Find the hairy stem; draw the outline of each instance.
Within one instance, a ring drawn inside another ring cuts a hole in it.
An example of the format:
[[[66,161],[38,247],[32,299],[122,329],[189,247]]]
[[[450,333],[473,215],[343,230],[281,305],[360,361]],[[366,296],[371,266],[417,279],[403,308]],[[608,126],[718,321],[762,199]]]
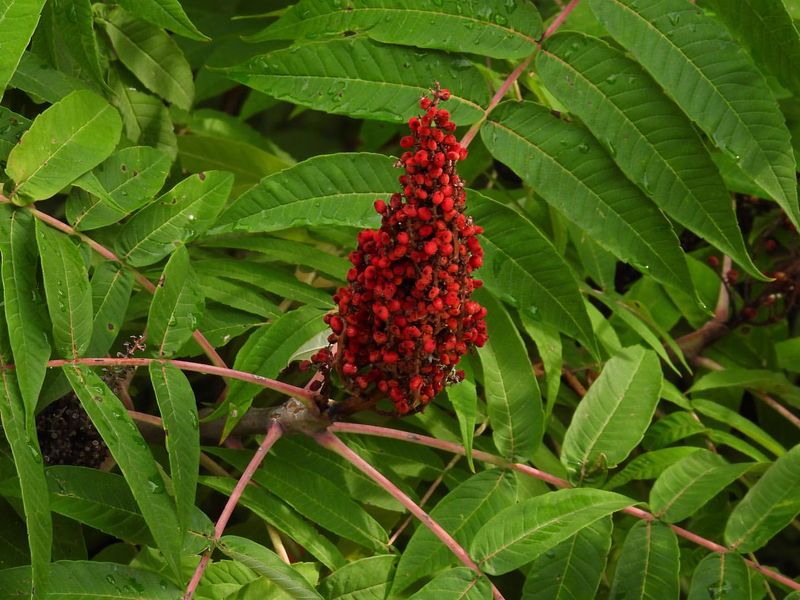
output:
[[[354,433],[395,439],[423,445],[463,455],[466,451],[462,445],[410,432],[375,426],[353,423],[335,422],[326,431],[333,432]],[[472,456],[479,460],[514,470],[551,484],[559,488],[570,488],[569,482],[553,475],[523,464],[510,462],[500,457],[481,451],[472,449]],[[671,523],[669,526],[678,536],[714,552],[727,553],[730,549]],[[749,559],[744,559],[747,565],[761,574],[794,590],[800,590],[800,583],[786,576],[771,570]],[[656,520],[655,516],[648,512],[634,507],[627,507],[622,512],[643,520]]]
[[[514,85],[525,70],[530,64],[536,53],[541,46],[541,42],[553,35],[564,22],[569,15],[575,8],[580,0],[571,0],[569,4],[564,7],[545,32],[536,51],[525,59],[516,67],[501,85],[490,101],[481,119],[472,125],[460,142],[463,147],[468,147],[489,115],[502,100],[510,88]]]
[[[243,492],[271,448],[282,436],[283,430],[280,424],[273,420],[269,425],[264,439],[248,464],[228,499],[224,508],[215,525],[214,533],[211,546],[203,555],[186,589],[183,600],[191,600],[196,589],[209,562],[214,545],[219,541],[236,506]]]
[[[409,497],[390,481],[328,430],[314,434],[314,439],[322,446],[340,455],[373,480],[394,497],[425,525],[466,566],[479,575],[484,575],[477,565],[469,556],[465,549],[445,530]],[[492,585],[495,600],[503,600],[502,594]]]

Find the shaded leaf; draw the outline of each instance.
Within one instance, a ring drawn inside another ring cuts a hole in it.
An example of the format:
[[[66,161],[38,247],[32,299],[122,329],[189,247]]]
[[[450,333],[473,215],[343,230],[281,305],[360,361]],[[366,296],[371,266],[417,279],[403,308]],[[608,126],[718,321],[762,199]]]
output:
[[[10,86],[21,90],[33,97],[36,102],[46,101],[52,103],[56,103],[74,91],[81,90],[93,90],[91,85],[64,72],[54,68],[33,53],[26,51],[22,56],[18,66],[11,79]]]
[[[711,597],[715,600],[751,600],[751,587],[747,566],[741,556],[735,553],[713,553],[706,556],[697,566],[693,574],[687,600],[707,600]]]
[[[0,99],[19,62],[36,28],[45,0],[1,0],[0,5],[0,37],[3,41],[3,48],[0,54]]]
[[[94,313],[92,329],[92,337],[87,352],[88,356],[98,356],[105,355],[118,335],[124,319],[133,286],[133,277],[130,271],[113,262],[105,262],[95,267],[91,282]]]
[[[0,161],[6,161],[10,152],[17,143],[24,132],[29,128],[31,121],[25,117],[14,112],[0,105]]]
[[[443,572],[438,575],[417,592],[408,598],[411,600],[423,600],[434,597],[443,600],[489,600],[492,596],[492,589],[489,580],[478,575],[468,567],[457,567]]]
[[[664,448],[644,453],[637,456],[626,465],[623,470],[617,473],[605,484],[604,488],[610,490],[623,485],[633,480],[639,480],[656,479],[669,466],[700,449],[692,446],[679,446]]]
[[[320,583],[320,592],[329,600],[382,600],[387,596],[391,580],[391,574],[397,559],[395,555],[376,555],[351,562],[335,571]]]
[[[104,86],[105,82],[97,41],[93,27],[94,23],[91,0],[52,0],[51,4],[54,26],[64,38],[70,41],[69,51],[84,71],[99,85]]]
[[[464,380],[459,384],[446,388],[447,397],[452,405],[459,423],[459,427],[461,432],[462,443],[465,449],[465,456],[472,471],[475,471],[472,455],[473,440],[477,414],[477,391],[474,383],[468,380]]]
[[[676,535],[668,526],[657,521],[639,521],[633,525],[626,537],[617,565],[611,590],[610,597],[620,600],[677,600],[680,596],[679,580],[680,554]]]
[[[740,414],[718,403],[699,399],[692,401],[692,406],[701,414],[716,420],[739,431],[773,453],[778,456],[785,454],[786,450],[782,444],[753,422]]]
[[[200,41],[206,41],[210,39],[196,28],[182,8],[179,0],[119,0],[118,4],[138,17],[185,37]]]

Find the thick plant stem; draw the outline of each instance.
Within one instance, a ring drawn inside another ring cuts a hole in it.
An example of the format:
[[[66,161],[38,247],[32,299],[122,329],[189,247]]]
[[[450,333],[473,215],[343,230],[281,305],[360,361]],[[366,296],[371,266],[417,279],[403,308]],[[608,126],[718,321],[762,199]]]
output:
[[[87,357],[76,359],[55,359],[48,362],[47,367],[61,367],[82,365],[87,366],[147,366],[152,363],[165,363],[170,364],[182,370],[214,375],[243,381],[271,389],[296,398],[308,406],[312,406],[316,397],[315,393],[309,390],[258,375],[233,369],[189,361],[159,358],[120,358],[98,357]],[[13,369],[14,365],[5,365],[4,369]]]
[[[353,423],[337,422],[328,427],[328,432],[354,433],[401,440],[463,455],[466,453],[464,447],[459,444],[409,432],[376,426]],[[568,481],[526,465],[508,461],[500,457],[481,451],[473,449],[472,456],[478,460],[517,471],[546,482],[559,488],[567,488],[572,487]],[[732,550],[676,525],[669,524],[670,528],[680,537],[714,552],[726,553]],[[746,564],[763,575],[793,590],[800,590],[800,583],[784,575],[775,572],[749,559],[744,559]],[[639,519],[650,521],[657,520],[653,514],[635,507],[629,507],[621,511]]]
[[[477,574],[482,576],[483,574],[477,565],[469,556],[465,549],[445,530],[409,497],[390,481],[328,430],[314,434],[314,439],[322,446],[340,455],[377,483],[395,498],[436,535],[461,562]],[[502,594],[492,585],[495,600],[503,600]]]
[[[271,448],[282,436],[283,430],[281,426],[277,421],[273,420],[269,425],[264,439],[247,466],[232,492],[220,516],[216,522],[211,547],[203,555],[186,589],[183,600],[191,600],[196,589],[209,562],[214,545],[219,541],[236,506],[243,492]]]
[[[514,85],[533,59],[538,49],[525,59],[516,67],[501,85],[487,106],[481,119],[472,125],[460,142],[463,147],[468,147],[489,115],[502,100],[510,88]],[[580,0],[571,0],[561,11],[545,32],[540,43],[553,35],[564,22],[569,15],[575,8]]]

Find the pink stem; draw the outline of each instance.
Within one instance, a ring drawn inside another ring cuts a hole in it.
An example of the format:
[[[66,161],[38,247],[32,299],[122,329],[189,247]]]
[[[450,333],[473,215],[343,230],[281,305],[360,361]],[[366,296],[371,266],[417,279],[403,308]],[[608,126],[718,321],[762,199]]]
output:
[[[231,494],[221,514],[216,523],[211,548],[204,553],[186,589],[183,600],[191,600],[194,593],[210,560],[210,556],[214,546],[221,538],[229,520],[243,492],[271,448],[282,436],[283,430],[278,421],[272,420],[269,425],[264,439],[242,474]]]
[[[133,274],[138,283],[151,294],[155,292],[156,286],[146,277],[136,270],[129,267],[113,252],[84,234],[50,215],[32,207],[27,208],[35,217],[53,227],[69,235],[77,236],[98,254],[107,260],[116,262],[128,268]],[[226,364],[208,339],[198,330],[194,330],[192,334],[195,340],[214,365],[225,368]]]
[[[394,497],[435,534],[461,562],[480,576],[484,575],[477,565],[469,556],[465,549],[445,530],[409,497],[395,485],[328,430],[314,434],[314,439],[322,446],[340,455],[377,483]],[[503,596],[492,583],[494,598],[498,600],[503,600]]]
[[[553,35],[564,22],[569,15],[575,8],[580,0],[572,0],[568,5],[563,8],[545,32],[535,51],[518,65],[505,80],[490,101],[481,119],[472,125],[460,142],[463,147],[468,147],[489,115],[500,102],[510,88],[518,79],[528,66],[538,50],[541,46],[541,42]]]
[[[466,450],[459,444],[409,432],[376,426],[342,422],[337,422],[330,425],[326,431],[369,435],[400,440],[423,445],[459,454],[466,455]],[[472,455],[479,460],[514,470],[551,484],[560,488],[572,487],[566,480],[523,464],[510,462],[500,457],[481,451],[473,449]],[[714,552],[727,553],[730,549],[676,525],[668,525],[678,536]],[[794,590],[800,590],[800,583],[784,575],[775,572],[749,559],[743,559],[749,567],[758,571],[763,575]],[[643,520],[652,521],[657,519],[651,513],[635,507],[627,507],[622,512]]]
[[[316,398],[316,394],[308,390],[279,381],[250,373],[206,364],[187,361],[159,358],[124,358],[93,357],[89,358],[69,359],[55,359],[47,362],[47,367],[60,367],[81,365],[90,366],[146,366],[152,363],[163,363],[170,364],[182,370],[214,375],[240,380],[274,390],[296,398],[307,404],[313,403]],[[5,365],[4,369],[13,369],[15,365]]]

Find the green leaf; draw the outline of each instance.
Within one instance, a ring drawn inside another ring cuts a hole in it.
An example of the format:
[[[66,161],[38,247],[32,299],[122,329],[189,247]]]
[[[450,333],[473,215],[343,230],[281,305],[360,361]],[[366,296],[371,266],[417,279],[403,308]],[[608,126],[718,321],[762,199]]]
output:
[[[733,157],[740,169],[765,190],[787,213],[795,225],[800,224],[794,161],[789,134],[777,104],[764,78],[729,35],[721,24],[683,0],[668,0],[638,5],[635,0],[590,0],[590,6],[605,27],[641,64],[672,97],[680,107],[714,142],[716,146]]]
[[[479,272],[487,287],[498,297],[533,314],[567,334],[578,339],[592,351],[596,352],[596,344],[589,319],[578,289],[578,283],[570,267],[542,231],[524,216],[510,208],[471,189],[468,193],[468,212],[485,231],[480,239],[484,252],[484,267]]]
[[[260,487],[254,486],[248,486],[244,491],[240,499],[240,504],[294,540],[327,567],[332,570],[339,568],[346,564],[344,557],[335,545],[278,498],[268,491]],[[235,480],[231,478],[200,476],[199,483],[218,491],[227,496],[231,494],[236,484]]]
[[[516,327],[501,303],[490,294],[480,289],[472,296],[487,309],[486,321],[489,339],[484,347],[479,350],[484,380],[484,391],[493,440],[501,455],[507,458],[529,458],[540,445],[544,431],[544,415],[539,388],[523,341]]]
[[[223,553],[268,579],[294,599],[301,600],[321,600],[322,596],[294,569],[282,561],[275,553],[248,539],[229,535],[222,538],[218,546]]]
[[[796,94],[800,94],[800,75],[797,71],[797,65],[800,60],[800,34],[782,0],[744,0],[740,2],[727,2],[716,0],[711,0],[710,4],[716,15],[745,47],[749,52],[758,66],[762,66],[778,78],[782,85]]]
[[[397,557],[393,555],[377,555],[352,561],[335,571],[321,582],[319,588],[324,597],[330,600],[381,600],[387,596],[391,581],[391,576]]]
[[[764,278],[751,260],[744,245],[729,196],[713,162],[690,122],[639,65],[600,40],[577,33],[561,33],[549,39],[545,50],[537,55],[536,68],[545,84],[587,127],[606,148],[622,171],[633,181],[667,214],[729,255],[757,278]]]
[[[119,8],[111,11],[101,21],[119,59],[149,90],[182,109],[190,110],[194,97],[194,83],[191,68],[177,43],[162,30],[144,21],[139,20]]]
[[[656,479],[669,466],[700,449],[689,445],[664,448],[644,453],[637,456],[626,465],[623,470],[616,474],[605,484],[604,489],[612,490],[634,480]]]
[[[690,455],[666,468],[654,483],[650,493],[650,506],[653,513],[659,518],[669,523],[678,522],[692,515],[730,484],[752,468],[754,463],[730,464],[718,455],[704,449],[698,449]]]
[[[133,276],[129,270],[109,261],[95,267],[91,282],[94,313],[91,342],[87,351],[87,356],[101,356],[106,354],[116,338],[124,321],[133,286]]]
[[[676,535],[668,526],[657,521],[639,521],[633,525],[626,538],[619,557],[610,594],[610,597],[620,600],[676,600],[680,597],[679,578],[680,554]]]
[[[742,553],[753,552],[760,548],[791,522],[800,511],[800,443],[776,460],[733,510],[728,520],[725,530],[725,541],[728,546]]]
[[[29,410],[23,400],[17,380],[18,369],[14,371],[6,368],[11,362],[11,352],[5,320],[0,313],[0,418],[5,439],[10,447],[15,469],[14,477],[19,480],[27,529],[33,576],[30,581],[31,567],[28,567],[29,580],[22,594],[35,599],[44,598],[48,587],[48,564],[51,558],[52,534],[52,524],[42,456],[38,441],[33,410]],[[3,583],[0,574],[0,589],[9,590]]]
[[[105,87],[105,80],[96,38],[94,30],[94,21],[91,0],[52,0],[51,4],[53,25],[65,40],[70,40],[69,53],[86,73],[98,84]]]
[[[63,368],[72,387],[121,470],[157,544],[163,553],[168,565],[175,574],[179,574],[179,556],[182,544],[181,534],[174,503],[167,493],[162,474],[140,433],[121,401],[114,395],[102,379],[88,368],[75,366]]]
[[[10,86],[24,91],[37,102],[45,101],[51,103],[55,103],[68,96],[71,92],[79,90],[93,90],[91,85],[64,72],[53,68],[36,54],[25,51],[10,82]]]
[[[28,119],[0,105],[0,161],[6,161],[10,152],[17,143],[25,131],[29,128],[31,121]]]
[[[318,110],[360,118],[399,122],[409,119],[420,111],[418,104],[420,97],[428,95],[432,82],[439,80],[452,94],[447,106],[458,124],[470,124],[480,119],[489,100],[489,93],[477,68],[464,58],[431,51],[423,53],[407,48],[380,44],[362,37],[356,37],[309,44],[276,51],[256,57],[240,65],[224,69],[229,78],[271,96]]]
[[[316,156],[261,180],[259,184],[234,200],[220,216],[211,233],[240,232],[266,232],[306,225],[341,225],[357,227],[376,226],[381,220],[372,207],[375,199],[382,196],[387,198],[398,189],[397,172],[392,166],[392,161],[384,155],[364,153],[344,153],[340,154]]]
[[[781,373],[763,369],[748,369],[733,367],[720,371],[712,371],[697,379],[689,390],[691,394],[722,388],[742,387],[777,394],[794,406],[800,408],[800,388],[794,385]]]
[[[536,50],[536,42],[543,32],[541,18],[533,5],[508,3],[498,0],[471,0],[467,2],[448,1],[431,3],[425,0],[367,0],[345,11],[324,0],[304,0],[288,8],[279,20],[262,31],[246,38],[250,41],[290,39],[306,42],[325,37],[333,37],[344,32],[362,33],[379,42],[470,53],[497,58],[524,58]]]
[[[19,62],[36,28],[45,0],[1,0],[0,5],[0,37],[3,41],[2,52],[0,52],[0,99]]]
[[[431,517],[437,522],[461,544],[468,544],[483,525],[495,514],[511,505],[515,499],[515,478],[508,472],[498,469],[481,472],[471,477],[459,485],[438,502],[430,513]],[[411,584],[456,562],[452,554],[428,528],[420,525],[415,531],[400,558],[393,582],[393,593],[398,594],[408,588]]]
[[[525,500],[499,512],[482,527],[473,538],[470,554],[485,573],[499,575],[510,572],[531,561],[573,535],[578,531],[601,518],[635,503],[635,501],[615,493],[586,488],[582,489],[563,489]]]
[[[536,320],[525,312],[519,312],[524,330],[533,340],[543,364],[546,377],[546,398],[545,415],[551,414],[557,398],[561,379],[561,370],[563,361],[562,344],[558,330],[551,325]]]
[[[40,287],[37,278],[39,263],[38,249],[36,244],[34,218],[29,212],[13,208],[7,205],[0,205],[0,253],[2,257],[2,274],[5,321],[8,326],[8,336],[14,359],[16,374],[25,406],[25,414],[32,417],[36,408],[51,351],[49,339],[51,328],[48,320],[43,291]]]
[[[579,125],[563,121],[541,105],[531,102],[505,102],[495,109],[481,129],[481,137],[492,154],[511,168],[549,203],[591,236],[593,240],[622,260],[632,264],[661,282],[684,290],[691,279],[677,238],[669,222],[658,209],[647,200],[639,189],[620,174],[612,159],[595,139]]]
[[[200,41],[207,41],[211,39],[198,30],[188,17],[181,6],[179,0],[119,0],[118,4],[136,16],[157,26],[162,27],[184,37]]]
[[[150,344],[156,347],[158,357],[172,357],[192,335],[203,307],[203,299],[199,292],[197,281],[189,259],[189,254],[184,246],[179,246],[172,255],[166,265],[155,291],[150,307],[147,323],[148,340]]]
[[[37,116],[18,144],[10,153],[6,170],[15,183],[12,200],[19,205],[51,197],[82,174],[100,163],[114,150],[121,132],[121,120],[115,109],[97,94],[87,91],[75,91],[53,105]]]
[[[751,588],[747,565],[741,556],[735,553],[713,553],[706,556],[694,570],[688,595],[688,600],[707,600],[711,597],[715,600],[751,600]]]
[[[692,400],[692,406],[701,414],[716,420],[739,431],[759,444],[777,456],[783,455],[786,451],[785,447],[760,427],[745,417],[734,411],[718,403],[705,400]]]
[[[263,177],[287,168],[290,164],[284,159],[250,144],[240,141],[201,135],[182,135],[177,138],[180,162],[186,171],[195,172],[212,169],[224,170],[234,174],[236,182],[233,189],[233,195],[238,196],[259,182]]]
[[[594,470],[614,467],[623,461],[642,439],[650,423],[658,401],[663,378],[659,361],[655,353],[637,346],[627,348],[607,362],[599,378],[594,382],[574,413],[564,438],[561,455],[562,462],[577,481],[584,481]]]
[[[102,562],[94,561],[60,561],[52,563],[50,567],[52,580],[58,582],[57,593],[49,594],[46,598],[57,598],[61,600],[137,600],[144,598],[151,600],[173,600],[181,595],[182,590],[163,577],[149,570],[137,569],[113,562]],[[0,571],[0,588],[11,597],[23,597],[29,595],[31,584],[30,567],[26,566]]]
[[[194,392],[186,376],[178,369],[170,364],[153,362],[149,366],[149,372],[161,416],[167,441],[167,448],[178,518],[183,531],[188,527],[194,506],[200,455],[199,421]]]
[[[66,235],[53,229],[36,219],[35,228],[41,262],[48,308],[52,324],[55,350],[63,358],[77,358],[83,355],[91,342],[93,314],[92,294],[87,271],[80,248]]]
[[[187,177],[153,203],[140,211],[123,226],[117,239],[117,250],[122,259],[133,266],[143,266],[155,263],[175,250],[181,243],[185,243],[201,235],[212,224],[224,205],[233,184],[233,175],[216,170]]]
[[[523,589],[522,600],[546,600],[566,598],[587,599],[595,598],[596,594],[605,566],[612,539],[612,517],[606,516],[585,527],[534,561],[531,566]]]
[[[122,81],[115,71],[111,71],[109,83],[114,91],[112,101],[122,115],[126,137],[135,143],[157,147],[173,160],[177,157],[177,141],[169,111],[162,101],[154,96],[138,91]]]
[[[46,475],[50,491],[50,502],[52,511],[126,541],[135,544],[152,544],[153,539],[131,493],[130,488],[122,476],[90,468],[65,465],[47,467]]]
[[[451,403],[458,419],[462,442],[465,449],[465,456],[467,460],[471,471],[475,471],[472,454],[473,442],[477,413],[477,392],[475,384],[472,381],[464,380],[460,384],[448,387],[446,390],[447,396]]]
[[[169,171],[170,165],[169,157],[160,150],[147,146],[135,146],[120,149],[92,171],[75,181],[75,185],[84,188],[88,193],[72,193],[67,200],[66,209],[67,218],[76,229],[85,231],[115,223],[147,203],[162,187]],[[99,189],[96,195],[94,190],[99,184]]]
[[[438,575],[417,592],[408,598],[411,600],[425,600],[431,598],[435,598],[443,600],[489,600],[492,596],[492,589],[489,580],[480,576],[467,567],[457,567],[443,572]]]
[[[259,291],[248,285],[226,279],[205,274],[200,274],[197,281],[202,296],[209,300],[215,301],[227,306],[258,315],[266,319],[276,318],[282,314],[277,304],[266,298]]]

